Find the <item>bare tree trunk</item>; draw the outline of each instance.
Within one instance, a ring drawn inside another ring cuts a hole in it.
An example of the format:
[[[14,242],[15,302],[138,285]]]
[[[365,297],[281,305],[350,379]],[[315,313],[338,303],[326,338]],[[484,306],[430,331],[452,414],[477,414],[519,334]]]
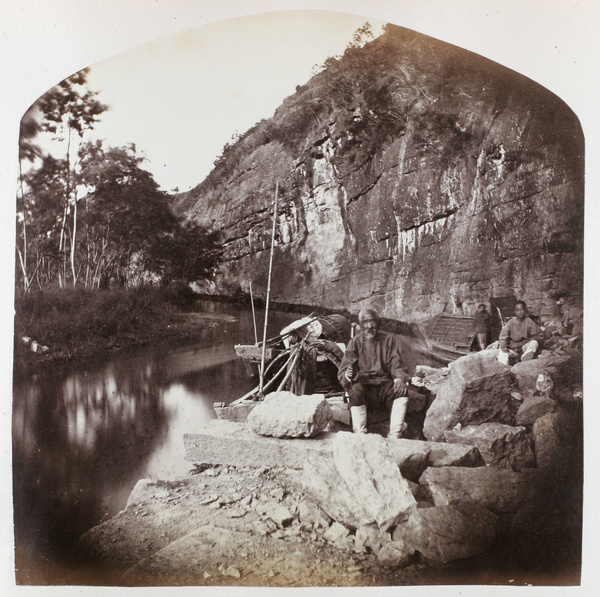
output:
[[[67,204],[65,203],[61,225],[61,230],[59,240],[59,247],[58,251],[59,255],[59,259],[64,263],[63,254],[64,256],[65,234],[65,230],[67,214]],[[62,276],[62,263],[59,263],[57,271],[59,286],[60,288],[64,288],[64,284]]]
[[[27,274],[27,231],[26,224],[27,210],[23,185],[22,161],[19,157],[19,177],[21,197],[23,205],[23,252],[19,251],[19,259],[23,275],[24,293],[27,293],[30,283]]]
[[[77,193],[75,189],[74,201],[73,220],[73,230],[71,242],[70,262],[73,281],[73,286],[76,286],[78,277],[76,273],[75,262],[76,239],[77,225]]]
[[[70,184],[71,174],[70,155],[71,133],[71,127],[68,126],[67,136],[66,169],[66,179],[65,200],[62,220],[61,225],[61,230],[59,242],[59,254],[62,259],[62,263],[59,267],[58,277],[59,279],[59,287],[62,288],[66,285],[66,245],[65,232],[71,188]]]
[[[85,284],[85,288],[89,288],[90,264],[91,253],[90,250],[89,225],[88,220],[88,198],[87,193],[84,198],[85,202],[84,204],[85,210],[85,234],[86,256],[86,261]]]

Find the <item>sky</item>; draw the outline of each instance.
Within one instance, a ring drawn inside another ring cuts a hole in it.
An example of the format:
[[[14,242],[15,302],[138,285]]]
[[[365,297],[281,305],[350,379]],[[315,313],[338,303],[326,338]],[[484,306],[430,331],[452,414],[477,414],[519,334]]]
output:
[[[267,14],[228,20],[195,28],[148,43],[91,66],[88,76],[88,87],[99,92],[98,99],[110,107],[93,130],[86,133],[85,140],[104,139],[108,145],[117,146],[135,142],[137,152],[148,159],[142,166],[151,172],[164,191],[187,190],[203,181],[226,143],[231,142],[233,135],[243,133],[261,119],[270,117],[285,98],[295,92],[296,86],[307,83],[316,65],[321,65],[327,57],[342,54],[357,28],[364,24],[366,18],[341,13],[319,12],[295,12]],[[61,147],[46,140],[42,145],[53,154],[62,153]],[[382,22],[370,18],[375,37],[381,33]]]

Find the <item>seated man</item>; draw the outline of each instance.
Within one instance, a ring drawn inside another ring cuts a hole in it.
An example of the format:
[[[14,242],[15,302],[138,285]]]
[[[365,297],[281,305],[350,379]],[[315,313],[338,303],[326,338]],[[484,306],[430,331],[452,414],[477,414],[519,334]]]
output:
[[[391,408],[390,428],[388,437],[399,438],[403,430],[408,398],[407,382],[411,379],[403,370],[403,365],[398,345],[394,336],[379,330],[380,322],[378,314],[373,309],[364,309],[359,313],[360,332],[348,344],[338,372],[338,377],[342,385],[349,393],[353,432],[367,433],[367,404],[373,408],[384,407]]]
[[[498,360],[505,365],[509,365],[509,358],[516,358],[520,356],[521,361],[529,360],[533,358],[538,348],[538,340],[540,337],[541,331],[538,325],[531,319],[527,315],[527,307],[524,301],[520,300],[515,303],[515,316],[504,325],[499,338],[500,350],[498,354]]]

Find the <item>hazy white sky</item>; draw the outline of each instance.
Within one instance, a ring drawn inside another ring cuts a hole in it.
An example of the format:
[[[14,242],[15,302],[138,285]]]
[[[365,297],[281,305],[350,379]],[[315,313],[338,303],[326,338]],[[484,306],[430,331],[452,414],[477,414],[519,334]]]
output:
[[[88,78],[89,88],[100,91],[99,99],[111,107],[93,131],[86,133],[86,138],[103,138],[110,145],[136,144],[138,152],[148,158],[143,167],[151,171],[164,190],[186,190],[200,183],[209,172],[215,159],[235,132],[243,133],[260,119],[270,117],[285,97],[294,93],[296,85],[306,83],[311,76],[313,67],[333,55],[341,54],[356,30],[365,22],[364,18],[341,13],[317,12],[288,12],[267,14],[228,20],[195,28],[148,43],[91,66]],[[380,34],[382,22],[370,19],[375,35]]]

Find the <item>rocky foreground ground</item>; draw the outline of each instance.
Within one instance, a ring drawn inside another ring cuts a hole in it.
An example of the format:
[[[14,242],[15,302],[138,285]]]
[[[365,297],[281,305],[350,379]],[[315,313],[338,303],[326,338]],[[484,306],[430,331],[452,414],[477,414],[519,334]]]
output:
[[[266,403],[253,411],[252,431],[245,423],[218,420],[185,436],[186,457],[195,466],[188,477],[169,481],[139,481],[122,513],[85,533],[80,542],[94,582],[123,585],[352,586],[430,584],[578,584],[580,569],[582,486],[581,412],[583,395],[578,381],[579,355],[575,350],[543,357],[509,368],[499,364],[491,351],[458,359],[448,370],[421,370],[421,383],[437,395],[424,418],[423,440],[388,440],[374,433],[362,436],[342,431],[320,431],[329,421],[320,405],[306,420],[307,439],[284,439],[260,436],[261,418],[270,435],[277,435],[273,420],[287,424],[279,406],[275,414]],[[298,431],[298,408],[294,408],[294,429]]]

